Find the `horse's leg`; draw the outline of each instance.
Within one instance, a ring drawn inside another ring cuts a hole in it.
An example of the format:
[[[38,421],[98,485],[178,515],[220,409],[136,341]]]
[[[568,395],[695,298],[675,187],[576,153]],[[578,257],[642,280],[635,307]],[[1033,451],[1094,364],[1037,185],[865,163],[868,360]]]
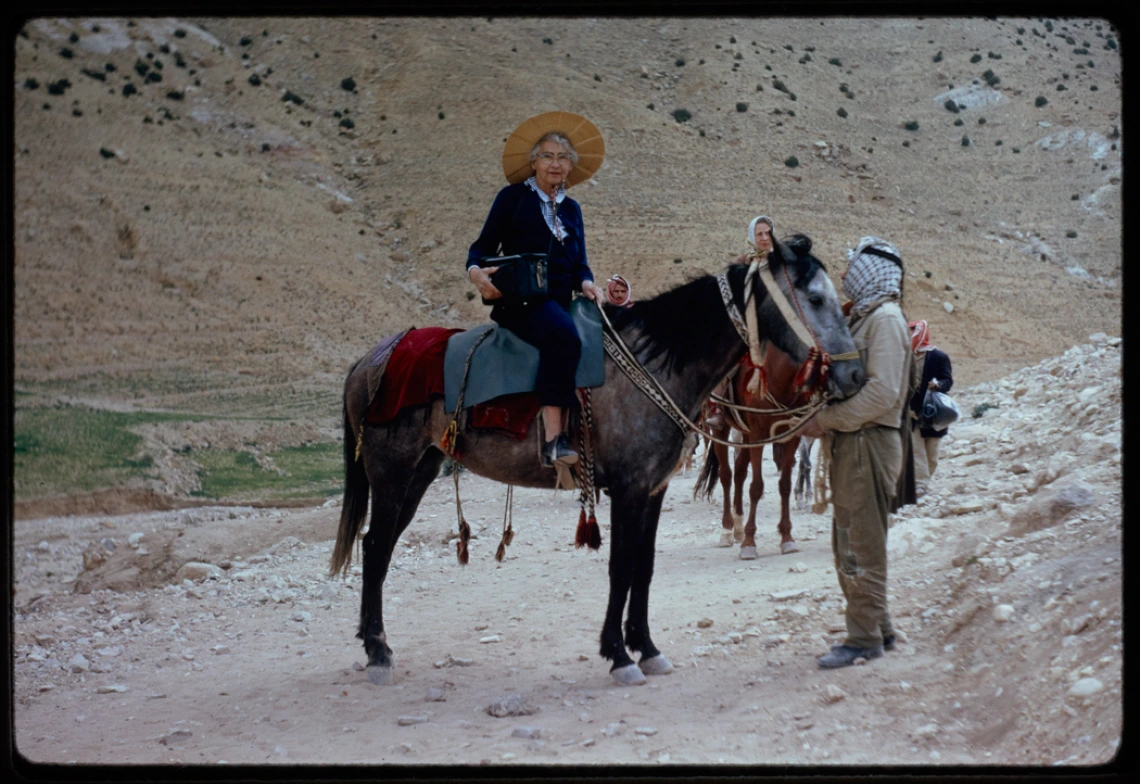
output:
[[[436,477],[444,455],[436,449],[428,449],[413,469],[401,464],[399,453],[386,455],[384,469],[370,472],[372,491],[372,512],[369,529],[363,541],[363,569],[361,615],[357,637],[363,640],[368,659],[368,680],[377,685],[393,684],[394,676],[391,650],[387,643],[383,623],[382,603],[383,587],[396,541],[411,521],[427,488]],[[380,444],[376,450],[391,449],[391,444]]]
[[[644,674],[627,652],[622,632],[622,617],[633,580],[646,507],[652,502],[645,494],[611,486],[611,518],[609,574],[610,590],[606,614],[601,635],[600,656],[613,662],[610,672],[615,681],[623,685],[638,685],[646,682]],[[656,508],[660,510],[660,497]]]
[[[719,543],[720,547],[731,547],[734,543],[732,532],[735,522],[732,512],[731,501],[732,466],[730,460],[730,447],[713,441],[712,446],[718,461],[718,476],[723,494],[722,527],[724,532]],[[726,439],[730,431],[727,427],[717,433],[718,437]]]
[[[800,445],[796,451],[798,463],[795,488],[796,506],[797,510],[803,511],[809,508],[808,495],[810,488],[811,465],[810,452],[813,440],[804,436],[800,441]]]
[[[649,591],[654,569],[655,543],[660,513],[665,491],[661,491],[650,497],[645,504],[639,538],[634,555],[634,570],[630,593],[628,613],[625,625],[625,638],[627,649],[641,653],[638,668],[646,675],[666,674],[673,671],[673,665],[652,642],[649,629],[648,618]]]
[[[781,539],[780,549],[782,554],[794,553],[800,550],[791,533],[792,525],[790,517],[790,498],[792,481],[791,477],[796,457],[799,440],[798,436],[784,443],[775,445],[774,454],[775,461],[779,471],[780,517],[778,528]]]
[[[749,496],[750,504],[748,517],[743,529],[743,538],[739,554],[740,559],[751,560],[757,558],[757,548],[755,540],[757,507],[764,490],[764,484],[762,474],[763,445],[749,450],[752,473],[752,478],[749,487]]]
[[[733,532],[734,542],[741,542],[744,537],[744,529],[743,486],[747,477],[747,468],[751,457],[752,449],[738,449],[733,468]],[[750,437],[745,433],[746,440]]]

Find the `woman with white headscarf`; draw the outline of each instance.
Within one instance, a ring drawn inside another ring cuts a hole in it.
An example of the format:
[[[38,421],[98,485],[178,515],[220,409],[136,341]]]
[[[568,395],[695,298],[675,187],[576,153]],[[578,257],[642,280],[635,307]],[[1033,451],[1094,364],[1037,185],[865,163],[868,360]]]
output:
[[[758,215],[752,219],[748,227],[747,240],[750,250],[736,258],[734,263],[746,264],[757,258],[765,260],[772,249],[774,244],[773,232],[774,228],[774,221],[767,215]],[[705,422],[710,428],[719,429],[724,427],[725,421],[723,410],[716,402],[710,400]],[[725,378],[713,391],[713,395],[724,398],[728,389],[729,379]],[[750,359],[746,353],[740,364],[744,364]]]
[[[842,288],[851,301],[848,326],[861,354],[867,382],[854,396],[827,404],[808,424],[802,435],[824,437],[822,449],[830,449],[833,516],[832,543],[839,582],[846,599],[847,639],[816,661],[822,669],[849,666],[859,659],[873,659],[894,648],[896,639],[887,604],[887,524],[904,461],[904,415],[909,401],[911,365],[910,331],[899,304],[902,294],[903,264],[895,246],[877,237],[864,237],[847,253],[849,263],[842,279]]]

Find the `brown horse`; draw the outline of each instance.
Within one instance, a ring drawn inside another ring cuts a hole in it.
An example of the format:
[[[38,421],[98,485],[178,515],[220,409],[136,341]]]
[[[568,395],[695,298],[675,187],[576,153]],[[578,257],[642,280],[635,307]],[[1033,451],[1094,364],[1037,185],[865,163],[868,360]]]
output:
[[[727,548],[740,541],[740,558],[748,560],[758,557],[755,540],[757,504],[764,491],[762,472],[763,446],[736,449],[735,461],[729,461],[729,447],[715,442],[712,450],[706,450],[706,461],[698,478],[695,494],[710,499],[718,478],[724,494],[722,520],[723,533],[720,544]],[[769,346],[763,366],[765,381],[754,394],[747,389],[756,369],[746,355],[732,381],[735,399],[740,405],[762,409],[793,408],[807,404],[811,393],[796,390],[793,383],[799,366],[794,360],[775,346]],[[792,535],[789,500],[792,488],[792,474],[801,437],[794,436],[786,441],[772,444],[773,460],[779,471],[778,487],[781,499],[781,511],[778,526],[781,554],[800,551]],[[746,443],[763,440],[779,434],[780,427],[773,434],[773,424],[789,418],[785,416],[741,412],[747,430],[742,431]],[[752,469],[752,479],[749,489],[750,507],[747,523],[743,524],[743,487],[750,464]],[[712,432],[727,441],[732,430],[739,430],[726,411],[723,427]],[[730,482],[733,487],[731,504],[729,490]]]

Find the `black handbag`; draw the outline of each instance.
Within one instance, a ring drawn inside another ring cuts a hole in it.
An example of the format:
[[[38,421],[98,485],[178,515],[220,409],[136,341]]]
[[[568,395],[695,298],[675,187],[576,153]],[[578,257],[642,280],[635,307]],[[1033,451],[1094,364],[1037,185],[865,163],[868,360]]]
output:
[[[490,277],[491,283],[502,293],[502,298],[492,300],[482,299],[484,305],[516,305],[542,301],[548,297],[547,254],[541,253],[523,253],[518,255],[495,257],[483,257],[478,262],[480,267],[500,267]]]

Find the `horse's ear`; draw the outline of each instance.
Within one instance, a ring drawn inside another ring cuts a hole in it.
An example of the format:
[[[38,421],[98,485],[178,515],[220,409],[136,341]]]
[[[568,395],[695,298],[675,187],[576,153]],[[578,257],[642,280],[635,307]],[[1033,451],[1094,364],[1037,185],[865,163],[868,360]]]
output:
[[[812,242],[809,237],[801,233],[798,233],[782,239],[785,244],[797,258],[801,258],[810,253],[812,246]]]

